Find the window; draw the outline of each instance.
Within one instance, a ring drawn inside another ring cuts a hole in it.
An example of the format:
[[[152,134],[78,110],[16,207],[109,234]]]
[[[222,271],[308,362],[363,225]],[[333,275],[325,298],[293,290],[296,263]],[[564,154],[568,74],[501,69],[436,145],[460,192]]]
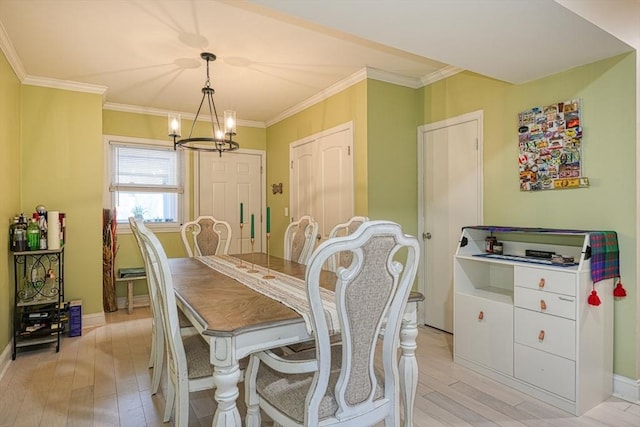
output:
[[[185,169],[182,151],[177,151],[165,143],[139,140],[105,138],[108,154],[108,192],[110,201],[108,206],[115,208],[118,223],[128,229],[128,218],[131,216],[143,218],[146,224],[153,228],[175,230],[182,224],[185,200],[184,192]]]

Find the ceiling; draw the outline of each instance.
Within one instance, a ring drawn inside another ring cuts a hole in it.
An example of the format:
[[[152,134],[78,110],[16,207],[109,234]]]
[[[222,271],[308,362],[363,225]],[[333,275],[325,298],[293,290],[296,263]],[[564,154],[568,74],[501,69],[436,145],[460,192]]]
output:
[[[206,72],[199,53],[209,50],[219,58],[211,64],[211,79],[217,110],[236,109],[240,123],[262,125],[279,120],[299,106],[365,75],[417,88],[463,68],[511,83],[525,82],[632,50],[629,46],[552,0],[334,0],[312,1],[271,0],[91,0],[0,0],[0,46],[23,83],[92,87],[99,92],[105,90],[105,101],[112,107],[196,113]]]

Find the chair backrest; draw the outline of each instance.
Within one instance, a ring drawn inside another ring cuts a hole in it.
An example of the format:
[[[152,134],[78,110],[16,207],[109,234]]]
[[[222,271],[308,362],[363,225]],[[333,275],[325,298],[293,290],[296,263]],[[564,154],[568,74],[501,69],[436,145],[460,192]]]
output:
[[[306,264],[313,251],[318,230],[318,223],[310,216],[303,216],[298,220],[290,223],[285,231],[284,242],[284,258],[288,260],[294,261],[302,264]]]
[[[363,223],[370,220],[369,218],[364,216],[354,216],[347,221],[347,222],[339,224],[333,227],[329,234],[329,238],[333,238],[352,234]],[[352,263],[352,253],[349,251],[343,251],[330,258],[328,261],[328,268],[332,271],[336,271],[338,266],[347,267]]]
[[[329,334],[320,292],[320,274],[326,260],[341,251],[352,251],[353,261],[347,268],[339,267],[336,275],[335,304],[339,314],[342,346],[340,373],[334,390],[337,406],[335,418],[344,419],[377,411],[388,411],[388,416],[399,421],[399,397],[396,392],[399,386],[397,352],[401,320],[419,263],[419,244],[415,237],[403,234],[400,225],[387,221],[369,221],[364,223],[353,233],[347,236],[326,240],[313,252],[306,271],[307,291],[315,334],[318,368],[306,399],[305,425],[317,425],[319,409],[329,386],[332,353]],[[375,398],[376,392],[381,393],[374,371],[376,344],[384,324],[381,355],[384,374],[384,394]]]
[[[171,274],[166,254],[161,244],[153,232],[146,227],[140,220],[135,220],[143,250],[148,260],[149,269],[146,274],[152,286],[155,287],[155,296],[163,328],[167,352],[167,363],[168,371],[174,373],[179,379],[187,380],[187,363],[181,335],[176,302]]]
[[[200,216],[194,220],[184,223],[181,227],[181,237],[186,250],[189,257],[208,255],[227,254],[231,243],[232,231],[230,224],[228,222],[216,219],[212,216]]]

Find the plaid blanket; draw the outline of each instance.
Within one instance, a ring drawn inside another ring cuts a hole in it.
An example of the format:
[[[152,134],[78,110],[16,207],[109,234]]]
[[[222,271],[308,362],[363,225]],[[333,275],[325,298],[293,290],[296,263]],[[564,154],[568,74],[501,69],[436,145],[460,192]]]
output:
[[[613,231],[604,231],[600,232],[590,232],[591,260],[591,275],[594,283],[607,279],[620,277],[619,266],[619,250],[618,246],[617,233]]]

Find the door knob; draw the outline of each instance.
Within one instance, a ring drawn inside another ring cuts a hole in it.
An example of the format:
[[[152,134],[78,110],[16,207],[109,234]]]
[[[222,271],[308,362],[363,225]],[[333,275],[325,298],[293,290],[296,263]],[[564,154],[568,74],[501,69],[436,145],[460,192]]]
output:
[[[432,237],[431,233],[429,232],[423,232],[423,239],[431,239]]]

